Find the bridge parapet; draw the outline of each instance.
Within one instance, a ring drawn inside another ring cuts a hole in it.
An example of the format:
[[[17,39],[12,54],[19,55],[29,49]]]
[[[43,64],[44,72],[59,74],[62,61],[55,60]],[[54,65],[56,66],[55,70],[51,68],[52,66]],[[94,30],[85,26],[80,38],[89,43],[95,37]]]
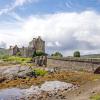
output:
[[[81,70],[93,72],[99,67],[100,67],[100,59],[95,58],[94,60],[94,58],[90,59],[92,58],[80,58],[82,57],[78,58],[73,58],[75,57],[71,58],[73,57],[69,58],[53,58],[49,57],[48,60],[48,66],[51,67],[59,67],[66,70]]]

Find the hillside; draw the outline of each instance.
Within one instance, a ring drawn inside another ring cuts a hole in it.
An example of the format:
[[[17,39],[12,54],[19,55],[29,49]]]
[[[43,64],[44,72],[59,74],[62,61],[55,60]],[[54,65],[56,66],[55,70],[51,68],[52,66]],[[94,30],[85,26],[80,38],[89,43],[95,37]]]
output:
[[[93,58],[100,58],[100,54],[91,54],[87,55],[83,55],[82,57]]]
[[[7,50],[3,48],[0,48],[0,56],[7,55]]]

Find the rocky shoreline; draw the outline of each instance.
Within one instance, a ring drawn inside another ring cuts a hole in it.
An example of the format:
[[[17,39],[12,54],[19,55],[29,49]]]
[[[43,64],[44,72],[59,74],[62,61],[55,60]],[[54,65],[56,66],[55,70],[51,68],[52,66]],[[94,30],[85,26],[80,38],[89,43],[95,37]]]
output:
[[[57,81],[48,81],[46,82],[40,86],[31,86],[30,88],[26,89],[22,89],[14,88],[2,90],[0,92],[0,100],[8,100],[8,98],[12,100],[17,100],[15,99],[20,100],[30,100],[28,99],[32,100],[34,99],[35,100],[40,100],[40,98],[43,100],[48,98],[54,95],[58,95],[57,94],[62,92],[65,91],[69,91],[77,88],[77,87],[70,83],[68,83]],[[62,97],[61,95],[60,97]]]
[[[81,72],[73,71],[75,72],[61,70],[57,71],[56,71],[52,68],[49,67],[45,68],[38,68],[47,71],[49,72],[43,76],[38,76],[36,79],[35,77],[28,74],[28,75],[26,74],[31,72],[29,71],[33,71],[31,70],[37,67],[33,66],[30,70],[30,67],[28,66],[24,66],[14,65],[12,66],[6,66],[0,67],[0,100],[52,100],[67,100],[66,92],[75,91],[82,85],[88,82],[91,82],[96,79],[100,79],[100,76],[98,75],[94,75],[93,73]]]

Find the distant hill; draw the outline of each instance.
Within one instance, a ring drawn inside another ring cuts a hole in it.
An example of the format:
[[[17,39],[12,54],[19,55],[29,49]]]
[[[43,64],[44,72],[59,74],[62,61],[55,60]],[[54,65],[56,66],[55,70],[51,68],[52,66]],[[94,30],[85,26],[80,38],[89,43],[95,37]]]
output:
[[[5,55],[7,55],[7,50],[3,48],[0,48],[0,56]]]
[[[100,58],[100,54],[91,54],[87,55],[83,55],[82,57],[94,58]]]

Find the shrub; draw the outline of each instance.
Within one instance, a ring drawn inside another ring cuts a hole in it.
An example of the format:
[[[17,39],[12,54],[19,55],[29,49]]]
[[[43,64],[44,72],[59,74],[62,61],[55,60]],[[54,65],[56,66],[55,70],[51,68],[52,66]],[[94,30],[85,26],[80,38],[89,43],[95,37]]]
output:
[[[3,59],[4,61],[4,59],[8,59],[10,57],[7,55],[2,55],[4,56],[0,56],[2,60]]]
[[[21,52],[19,52],[15,55],[17,56],[21,56]]]
[[[75,57],[80,57],[80,52],[79,51],[75,51],[73,55]]]
[[[44,52],[40,51],[36,51],[36,55],[39,56],[45,55],[44,54]]]
[[[91,100],[100,100],[100,94],[96,94],[96,95],[90,97]]]
[[[39,76],[43,76],[48,73],[46,72],[48,71],[46,71],[42,69],[33,69],[34,72],[35,70],[36,75]]]
[[[37,52],[36,50],[33,54],[33,57],[46,55],[45,53],[39,50]]]
[[[57,57],[63,57],[63,55],[59,52],[56,52],[50,56]]]

